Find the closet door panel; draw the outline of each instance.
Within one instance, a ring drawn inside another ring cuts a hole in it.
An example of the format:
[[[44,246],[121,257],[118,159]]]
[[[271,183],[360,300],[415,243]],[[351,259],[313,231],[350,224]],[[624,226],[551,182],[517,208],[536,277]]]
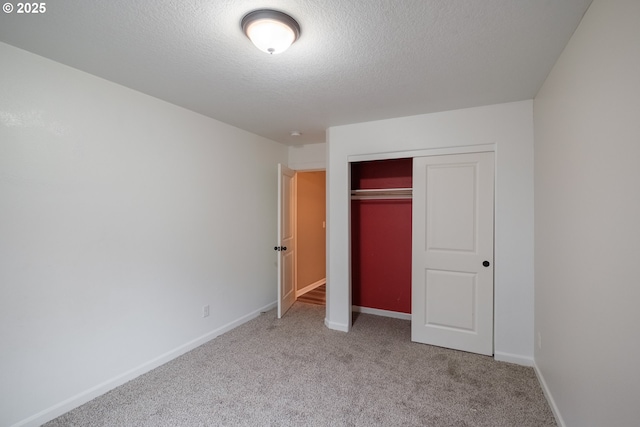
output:
[[[493,355],[493,230],[494,200],[494,153],[466,154],[415,158],[413,172],[413,196],[412,337],[413,341],[488,355]]]

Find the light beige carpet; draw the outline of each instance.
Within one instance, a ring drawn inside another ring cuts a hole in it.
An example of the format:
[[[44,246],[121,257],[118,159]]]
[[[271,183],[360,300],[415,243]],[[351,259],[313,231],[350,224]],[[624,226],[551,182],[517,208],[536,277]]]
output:
[[[410,321],[359,314],[350,333],[337,332],[324,328],[325,307],[297,302],[281,321],[271,311],[148,373],[50,422],[47,426],[373,426],[484,426],[499,427],[554,426],[555,422],[532,369],[496,361],[492,358],[410,342]]]

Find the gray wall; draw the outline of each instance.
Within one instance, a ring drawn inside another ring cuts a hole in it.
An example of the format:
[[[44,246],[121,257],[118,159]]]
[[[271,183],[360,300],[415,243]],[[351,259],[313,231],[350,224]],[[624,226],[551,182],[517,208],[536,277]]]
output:
[[[638,274],[640,258],[640,77],[640,4],[637,0],[595,0],[535,99],[535,327],[536,337],[535,360],[557,411],[567,426],[637,426],[640,419],[640,280]]]
[[[285,146],[18,49],[0,43],[0,269],[0,425],[6,426],[23,421],[35,425],[180,354],[273,303],[276,298],[276,271],[273,245],[276,239],[277,162],[287,163],[288,150]],[[202,307],[209,304],[211,316],[202,318]]]

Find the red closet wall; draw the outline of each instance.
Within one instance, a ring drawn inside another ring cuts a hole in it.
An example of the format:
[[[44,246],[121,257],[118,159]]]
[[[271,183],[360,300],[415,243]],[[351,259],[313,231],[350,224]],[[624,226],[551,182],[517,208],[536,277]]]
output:
[[[351,200],[352,279],[352,303],[358,306],[407,313],[411,313],[411,212],[412,208],[411,199],[394,199],[390,200]],[[351,172],[352,182],[351,189],[412,188],[412,158],[352,163]]]

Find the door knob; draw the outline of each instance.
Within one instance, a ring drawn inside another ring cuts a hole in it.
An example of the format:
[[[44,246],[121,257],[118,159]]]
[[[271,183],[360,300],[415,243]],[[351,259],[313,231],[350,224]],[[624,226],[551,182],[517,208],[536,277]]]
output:
[[[485,260],[483,263],[484,268],[485,267],[489,267],[490,266],[490,262]]]
[[[286,245],[285,247],[284,245],[281,249],[282,251],[286,251],[287,249]]]

